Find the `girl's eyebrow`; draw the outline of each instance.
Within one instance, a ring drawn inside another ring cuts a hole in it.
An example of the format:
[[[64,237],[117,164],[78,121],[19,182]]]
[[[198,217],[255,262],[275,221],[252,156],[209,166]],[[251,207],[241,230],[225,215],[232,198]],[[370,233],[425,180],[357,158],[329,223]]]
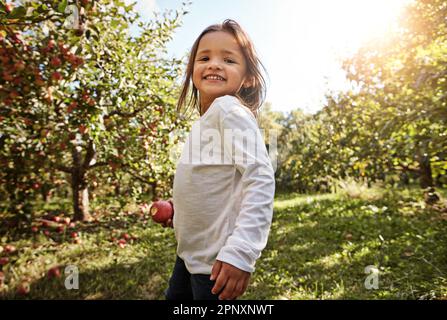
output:
[[[235,52],[230,50],[224,49],[220,51],[223,53],[228,54],[232,54],[238,56],[238,53]],[[196,53],[199,55],[200,54],[208,53],[212,51],[209,49],[205,49],[203,50],[202,50]]]

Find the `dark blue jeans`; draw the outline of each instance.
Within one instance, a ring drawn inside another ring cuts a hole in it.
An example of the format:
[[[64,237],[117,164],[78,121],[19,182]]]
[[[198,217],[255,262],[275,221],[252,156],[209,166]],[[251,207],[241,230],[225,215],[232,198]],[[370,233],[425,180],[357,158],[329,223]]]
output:
[[[165,296],[166,300],[218,300],[218,294],[215,295],[210,292],[216,282],[210,280],[210,274],[190,274],[181,258],[177,256],[172,275],[169,281],[169,286],[167,290],[165,290]]]

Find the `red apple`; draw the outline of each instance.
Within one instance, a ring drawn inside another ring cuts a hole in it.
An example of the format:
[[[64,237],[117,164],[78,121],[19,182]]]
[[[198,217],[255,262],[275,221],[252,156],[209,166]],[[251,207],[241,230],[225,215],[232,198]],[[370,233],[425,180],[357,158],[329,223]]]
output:
[[[74,67],[77,67],[83,64],[84,63],[84,59],[81,57],[75,56],[73,63]]]
[[[5,245],[4,247],[4,251],[7,253],[12,253],[16,251],[16,247],[12,245]]]
[[[3,101],[5,105],[10,106],[13,102],[13,100],[9,98],[7,98]]]
[[[87,132],[87,127],[85,125],[81,124],[80,126],[79,124],[79,131],[82,135],[83,134]]]
[[[129,234],[125,233],[122,235],[122,237],[123,239],[128,240],[131,238]]]
[[[60,278],[61,276],[61,272],[58,266],[54,267],[48,270],[47,275],[49,279],[54,278]]]
[[[45,85],[45,82],[42,77],[38,76],[37,76],[35,80],[36,85],[41,86]]]
[[[55,71],[56,72],[54,72],[51,74],[51,78],[56,81],[58,81],[62,79],[63,78],[60,72]]]
[[[14,79],[12,75],[6,72],[3,72],[3,79],[6,81],[13,81]]]
[[[118,242],[118,246],[123,249],[126,245],[127,241],[124,239],[120,239]]]
[[[50,65],[53,67],[58,67],[62,64],[61,60],[57,57],[53,57],[50,61]]]
[[[5,6],[6,13],[10,13],[13,9],[13,4],[9,3],[8,2]]]
[[[90,98],[90,95],[88,93],[84,93],[81,98],[83,102],[84,101],[86,104]]]
[[[14,65],[14,66],[17,71],[21,71],[25,69],[25,65],[23,61],[17,61]]]
[[[15,44],[22,44],[21,35],[18,33],[13,33],[11,36],[12,39]]]
[[[88,98],[87,104],[90,106],[94,106],[95,104],[95,100],[91,98],[89,100]]]
[[[55,42],[54,40],[51,40],[48,42],[47,49],[50,50],[54,48],[56,43]]]
[[[9,263],[9,258],[7,257],[1,257],[0,260],[0,265],[3,266]]]
[[[32,225],[31,230],[33,233],[37,233],[39,230],[37,226],[33,226]]]
[[[68,49],[62,41],[59,41],[58,43],[59,49],[63,55],[66,55],[68,51]]]
[[[71,237],[75,239],[76,238],[78,238],[78,234],[76,232],[72,232],[70,235]]]
[[[9,95],[12,100],[13,98],[13,100],[20,96],[20,95],[16,90],[12,90],[14,91],[11,91]]]
[[[150,210],[150,213],[153,220],[158,223],[163,223],[167,221],[173,217],[173,208],[170,202],[162,200],[160,200],[153,203]]]
[[[30,286],[28,282],[22,282],[17,288],[17,294],[22,295],[22,296],[27,295],[30,291]]]
[[[77,102],[76,101],[72,101],[67,108],[67,112],[71,113],[77,106]]]

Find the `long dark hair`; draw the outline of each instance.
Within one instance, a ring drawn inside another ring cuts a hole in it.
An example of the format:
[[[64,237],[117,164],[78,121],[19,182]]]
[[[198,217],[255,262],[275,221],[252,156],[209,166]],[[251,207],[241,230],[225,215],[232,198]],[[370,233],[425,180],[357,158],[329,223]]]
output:
[[[192,81],[192,76],[194,67],[194,63],[201,38],[206,34],[211,32],[222,31],[227,32],[234,36],[240,47],[246,62],[247,68],[247,77],[253,80],[252,85],[248,87],[242,87],[236,96],[242,103],[252,111],[255,117],[257,117],[258,111],[265,99],[266,89],[266,85],[265,80],[261,72],[261,68],[266,71],[264,66],[259,59],[251,40],[245,32],[237,22],[227,18],[222,24],[217,24],[207,27],[199,36],[194,43],[191,50],[186,70],[185,78],[183,82],[180,97],[177,104],[177,109],[180,113],[183,109],[187,110],[191,108],[198,110],[200,114],[200,103],[198,97],[198,91]],[[187,98],[189,91],[191,95]],[[189,88],[192,84],[192,89]]]

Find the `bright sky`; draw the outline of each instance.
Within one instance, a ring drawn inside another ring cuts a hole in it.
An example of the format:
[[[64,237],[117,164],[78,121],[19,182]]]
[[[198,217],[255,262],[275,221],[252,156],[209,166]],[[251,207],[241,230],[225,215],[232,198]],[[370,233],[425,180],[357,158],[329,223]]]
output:
[[[279,1],[267,0],[193,0],[189,13],[184,18],[182,27],[178,29],[168,47],[169,56],[182,57],[190,48],[201,31],[209,25],[222,22],[226,18],[234,19],[246,30],[252,39],[259,55],[268,72],[268,81],[267,101],[271,101],[273,110],[288,111],[298,108],[312,113],[321,109],[325,91],[348,88],[340,64],[340,58],[352,52],[364,42],[376,37],[385,37],[394,23],[403,5],[412,0],[283,0]],[[181,7],[182,0],[137,0],[137,9],[145,20],[151,17],[153,11],[175,10]]]

